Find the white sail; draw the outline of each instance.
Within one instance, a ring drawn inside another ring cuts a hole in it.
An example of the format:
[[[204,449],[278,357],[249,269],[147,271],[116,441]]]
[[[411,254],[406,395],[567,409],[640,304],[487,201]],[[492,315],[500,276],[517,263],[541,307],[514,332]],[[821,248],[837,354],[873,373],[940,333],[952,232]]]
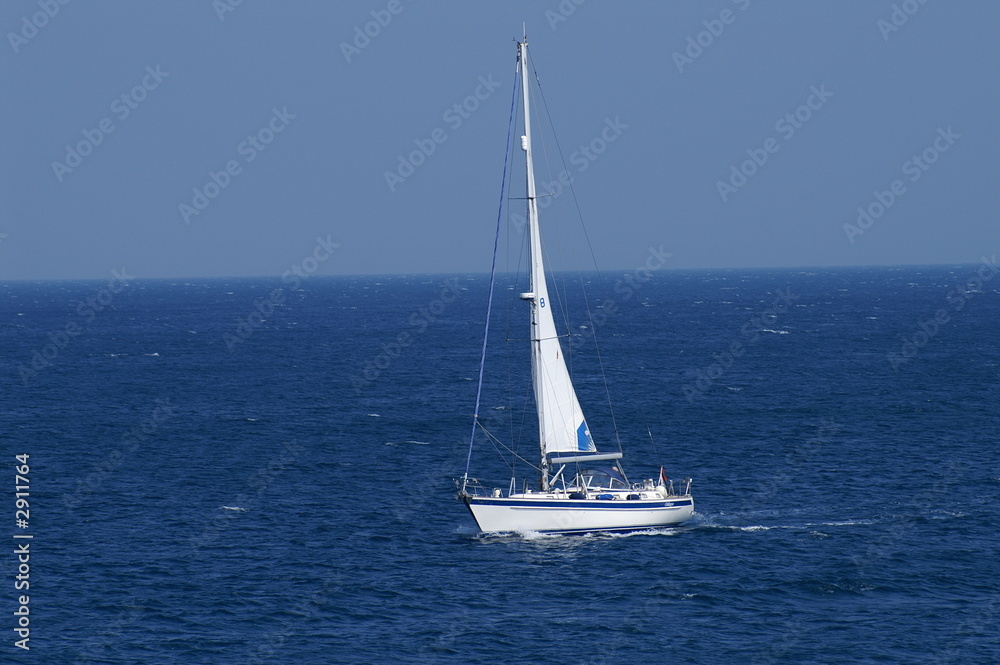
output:
[[[533,385],[538,415],[543,468],[545,464],[545,456],[553,453],[597,451],[569,375],[558,337],[547,290],[540,236],[533,166],[527,67],[527,44],[521,42],[519,62],[521,69],[525,134],[520,142],[526,155],[527,189],[531,292],[521,295],[531,305],[531,333]]]

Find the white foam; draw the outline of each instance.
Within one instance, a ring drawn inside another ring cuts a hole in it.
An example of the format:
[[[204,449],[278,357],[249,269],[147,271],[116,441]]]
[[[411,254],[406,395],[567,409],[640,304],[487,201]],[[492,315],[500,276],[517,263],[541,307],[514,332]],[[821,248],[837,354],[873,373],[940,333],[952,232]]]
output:
[[[846,526],[861,525],[872,524],[874,520],[866,519],[859,520],[850,520],[831,522],[823,522],[816,524],[808,524],[805,526]]]
[[[672,536],[678,533],[677,527],[671,528],[651,528],[637,531],[633,531],[622,533],[603,533],[595,534],[616,538],[625,538],[639,536]]]

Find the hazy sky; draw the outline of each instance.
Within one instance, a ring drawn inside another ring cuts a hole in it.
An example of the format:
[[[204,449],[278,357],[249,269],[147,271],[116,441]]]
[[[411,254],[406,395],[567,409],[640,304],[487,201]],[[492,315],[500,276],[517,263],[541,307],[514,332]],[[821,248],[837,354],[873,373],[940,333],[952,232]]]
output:
[[[3,30],[0,279],[107,278],[116,268],[136,277],[275,275],[316,256],[317,274],[486,271],[489,261],[515,61],[514,39],[526,21],[530,46],[601,269],[632,268],[662,244],[675,268],[971,263],[1000,251],[997,191],[1000,108],[1000,4],[992,0],[787,0],[436,2],[430,0],[314,1],[220,0],[125,1],[5,0],[0,7]],[[399,163],[422,145],[429,154],[411,171]]]

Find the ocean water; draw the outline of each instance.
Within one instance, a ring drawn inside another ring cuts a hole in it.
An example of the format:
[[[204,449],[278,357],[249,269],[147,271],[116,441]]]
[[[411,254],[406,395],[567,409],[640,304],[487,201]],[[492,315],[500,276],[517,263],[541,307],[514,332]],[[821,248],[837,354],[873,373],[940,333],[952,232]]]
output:
[[[606,448],[616,437],[590,334],[596,331],[632,480],[654,476],[662,463],[672,478],[694,477],[696,517],[680,528],[621,536],[481,535],[455,495],[453,479],[463,473],[474,401],[487,283],[483,275],[311,278],[295,290],[268,279],[2,283],[0,431],[11,537],[1,560],[3,663],[578,663],[1000,663],[1000,408],[1000,277],[983,265],[797,270],[661,271],[648,276],[587,275],[596,318],[568,318],[573,371],[595,440]],[[521,306],[500,298],[481,413],[489,430],[533,456]],[[481,436],[472,455],[472,475],[506,485],[504,461]],[[30,520],[24,529],[14,523],[17,454],[30,454]],[[30,651],[15,646],[20,594],[30,594]],[[30,590],[16,591],[17,546],[30,541]],[[568,286],[562,300],[576,304],[578,292]]]

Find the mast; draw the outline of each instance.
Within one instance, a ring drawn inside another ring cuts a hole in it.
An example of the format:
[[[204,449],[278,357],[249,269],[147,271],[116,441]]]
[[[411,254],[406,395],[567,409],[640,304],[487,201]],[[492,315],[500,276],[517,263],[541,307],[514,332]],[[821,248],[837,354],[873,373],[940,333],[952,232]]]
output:
[[[573,386],[561,347],[548,295],[541,241],[533,165],[526,37],[518,46],[518,61],[522,87],[525,132],[521,139],[521,145],[526,161],[526,193],[530,257],[529,262],[530,292],[520,294],[521,299],[529,302],[532,377],[539,427],[541,488],[546,491],[549,487],[550,455],[566,453],[592,453],[597,451]]]
[[[527,65],[527,34],[518,45],[518,58],[522,87],[522,105],[524,117],[524,134],[521,138],[521,148],[525,152],[526,168],[526,193],[528,220],[530,258],[529,273],[529,283],[530,293],[522,294],[521,298],[530,302],[530,333],[534,390],[536,398],[540,429],[540,456],[541,486],[542,490],[548,490],[548,462],[542,427],[543,420],[541,356],[541,334],[538,309],[545,306],[548,302],[538,219],[538,213],[531,144],[531,126],[529,92],[529,81]]]

